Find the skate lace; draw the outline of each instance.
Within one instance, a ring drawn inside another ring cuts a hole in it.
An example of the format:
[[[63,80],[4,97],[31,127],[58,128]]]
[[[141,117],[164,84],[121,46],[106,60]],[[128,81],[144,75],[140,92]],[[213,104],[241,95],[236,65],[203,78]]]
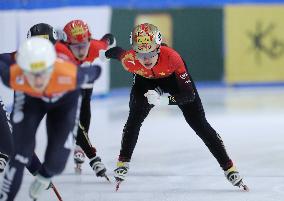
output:
[[[100,172],[100,171],[105,169],[105,167],[103,163],[101,162],[97,162],[95,163],[94,163],[92,168],[94,169],[96,173]]]
[[[106,171],[106,169],[105,165],[101,162],[101,158],[97,156],[95,157],[92,159],[91,158],[90,165],[94,171],[95,171],[97,176],[99,176],[103,175]]]
[[[115,178],[118,178],[124,180],[126,176],[126,175],[128,172],[128,168],[126,167],[119,167],[114,170],[115,174]]]
[[[228,176],[228,180],[233,183],[237,180],[239,180],[240,176],[239,176],[238,172],[234,172],[229,175]]]
[[[5,168],[6,164],[6,160],[2,158],[0,158],[0,170],[3,170]]]
[[[124,180],[129,169],[129,162],[125,162],[119,161],[117,163],[117,167],[114,171],[114,177],[118,180]]]
[[[232,171],[228,173],[227,174],[226,176],[229,181],[235,186],[239,186],[239,185],[242,180],[241,175],[240,177],[239,172],[235,171]]]

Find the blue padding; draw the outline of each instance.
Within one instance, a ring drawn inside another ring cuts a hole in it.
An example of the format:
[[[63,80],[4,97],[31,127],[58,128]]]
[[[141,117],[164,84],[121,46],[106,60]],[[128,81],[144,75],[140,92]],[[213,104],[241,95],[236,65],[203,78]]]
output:
[[[280,3],[284,3],[284,0],[201,0],[203,1],[197,0],[81,0],[83,1],[75,0],[16,0],[0,0],[0,9],[41,9],[61,7],[74,6],[110,6],[114,8],[134,8],[151,9],[176,8],[192,6],[222,6],[226,4],[261,3],[267,3],[271,4]]]

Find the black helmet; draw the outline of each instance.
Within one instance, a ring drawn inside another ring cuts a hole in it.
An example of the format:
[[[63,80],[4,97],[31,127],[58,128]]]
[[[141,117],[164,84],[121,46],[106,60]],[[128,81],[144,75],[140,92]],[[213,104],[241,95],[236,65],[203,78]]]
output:
[[[43,23],[39,23],[34,25],[29,29],[29,30],[27,34],[27,38],[29,38],[33,36],[39,36],[45,38],[49,40],[54,44],[55,44],[58,38],[56,30],[51,26],[48,24]]]

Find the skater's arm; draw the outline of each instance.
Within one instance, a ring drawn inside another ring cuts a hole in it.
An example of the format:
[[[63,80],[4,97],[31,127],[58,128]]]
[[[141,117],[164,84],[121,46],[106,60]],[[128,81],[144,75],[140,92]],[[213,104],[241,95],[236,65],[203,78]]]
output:
[[[176,80],[178,84],[179,90],[179,92],[170,96],[169,97],[169,105],[182,105],[194,101],[195,95],[194,89],[184,61],[182,59],[177,52],[173,52],[170,59],[170,65],[172,65],[176,67],[175,72]]]
[[[83,68],[78,68],[77,77],[77,85],[80,89],[80,87],[84,88],[91,88],[93,84],[94,81],[98,79],[101,73],[101,67],[97,65],[91,65],[91,66]],[[90,87],[89,86],[90,84]]]
[[[114,36],[115,35],[113,35],[109,33],[107,34],[106,34],[102,37],[100,41],[101,41],[107,44],[107,49],[108,49],[112,48],[116,46],[116,40]]]
[[[0,60],[7,64],[9,66],[15,63],[15,58],[16,52],[12,52],[10,53],[6,53],[0,54]]]
[[[2,81],[5,85],[9,87],[10,77],[10,65],[14,63],[14,58],[13,54],[7,53],[3,54],[0,54],[0,74]]]
[[[127,51],[122,48],[118,46],[111,48],[105,52],[105,54],[106,58],[110,58],[119,60],[120,61],[121,61],[123,57],[126,53]]]

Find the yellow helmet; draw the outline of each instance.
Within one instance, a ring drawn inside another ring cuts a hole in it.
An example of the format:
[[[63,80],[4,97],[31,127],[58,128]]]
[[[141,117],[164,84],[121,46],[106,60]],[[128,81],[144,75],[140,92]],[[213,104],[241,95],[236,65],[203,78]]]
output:
[[[162,41],[162,37],[160,32],[158,28],[155,26],[151,24],[147,23],[143,23],[136,26],[133,30],[130,35],[130,43],[132,46],[133,50],[139,53],[148,53],[152,51],[153,51],[159,47]]]

